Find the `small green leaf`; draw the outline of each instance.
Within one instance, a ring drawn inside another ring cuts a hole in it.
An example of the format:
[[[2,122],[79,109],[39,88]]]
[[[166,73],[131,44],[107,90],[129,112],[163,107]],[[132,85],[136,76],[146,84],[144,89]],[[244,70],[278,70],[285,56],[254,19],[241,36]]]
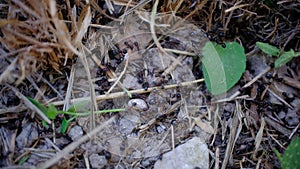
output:
[[[61,128],[61,133],[65,133],[69,125],[69,124],[68,120],[64,117],[62,121]]]
[[[27,99],[39,109],[45,114],[46,114],[47,110],[47,108],[40,103],[34,99],[30,97],[27,97]]]
[[[42,120],[42,126],[46,128],[47,130],[49,127],[48,123],[44,120]]]
[[[46,113],[46,115],[49,119],[54,120],[55,119],[57,114],[59,114],[58,110],[56,108],[53,104],[50,104]]]
[[[224,93],[236,84],[236,83],[240,78],[245,70],[246,66],[246,56],[244,52],[244,48],[235,42],[229,43],[225,43],[226,47],[225,49],[220,45],[211,42],[207,42],[203,48],[203,55],[202,64],[203,64],[202,68],[206,85],[208,89],[212,94],[216,95]]]
[[[260,42],[256,42],[256,45],[265,53],[272,56],[277,56],[279,54],[280,50],[278,48],[267,43]]]
[[[279,67],[285,64],[290,61],[290,60],[296,56],[294,51],[292,48],[291,50],[287,52],[283,52],[277,60],[276,58],[275,64],[275,68]]]
[[[29,155],[27,155],[23,156],[18,162],[18,165],[22,165],[23,164],[29,159]]]

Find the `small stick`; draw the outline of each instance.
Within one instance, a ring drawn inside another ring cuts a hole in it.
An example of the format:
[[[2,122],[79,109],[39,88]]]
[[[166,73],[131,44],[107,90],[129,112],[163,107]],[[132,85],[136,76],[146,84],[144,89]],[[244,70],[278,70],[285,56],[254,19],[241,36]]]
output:
[[[117,93],[113,93],[106,95],[107,94],[96,96],[96,101],[111,99],[118,98],[127,95],[129,95],[125,92],[115,92]],[[197,83],[202,82],[205,80],[203,79],[197,79],[197,80],[186,82],[181,83],[177,84],[168,85],[164,86],[164,89],[170,89],[183,86],[189,86],[189,85]],[[128,91],[128,93],[133,94],[139,94],[148,93],[152,91],[157,89],[161,89],[161,87],[159,86],[155,87],[151,87],[147,89],[148,90],[142,89],[132,90]],[[76,98],[71,100],[71,104],[72,103],[89,100],[91,98],[89,97],[84,97],[80,98]],[[56,106],[63,105],[64,103],[64,101],[58,101],[51,103]]]

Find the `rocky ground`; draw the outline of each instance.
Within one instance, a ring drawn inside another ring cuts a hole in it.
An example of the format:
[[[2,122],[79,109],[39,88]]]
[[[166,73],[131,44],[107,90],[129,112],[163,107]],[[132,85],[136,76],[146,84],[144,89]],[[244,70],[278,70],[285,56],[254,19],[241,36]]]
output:
[[[269,57],[257,48],[256,42],[266,42],[279,48],[281,52],[291,50],[300,51],[299,1],[222,1],[162,1],[158,3],[154,1],[123,1],[115,0],[83,2],[69,1],[22,2],[14,1],[1,1],[0,24],[1,45],[0,94],[0,167],[7,168],[173,168],[282,168],[274,149],[283,154],[293,137],[299,137],[300,93],[300,58],[295,58],[279,68],[273,68],[275,57]],[[238,83],[225,94],[217,96],[212,95],[208,90],[203,79],[201,59],[203,46],[207,41],[212,41],[226,48],[224,42],[235,41],[244,47],[247,58],[246,70]],[[38,103],[46,106],[44,112]],[[32,98],[39,103],[31,102],[28,97]]]

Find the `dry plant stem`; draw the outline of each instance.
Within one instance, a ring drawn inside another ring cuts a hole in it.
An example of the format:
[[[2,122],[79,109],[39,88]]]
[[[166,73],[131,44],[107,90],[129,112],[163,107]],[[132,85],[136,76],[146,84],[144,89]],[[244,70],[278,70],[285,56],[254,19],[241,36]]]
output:
[[[242,128],[242,124],[241,120],[240,115],[238,115],[241,111],[241,107],[239,103],[236,100],[236,110],[235,108],[234,115],[232,121],[230,125],[231,127],[229,139],[226,149],[225,154],[224,160],[223,160],[221,169],[225,169],[227,165],[230,158],[231,158],[234,147],[237,140],[237,138],[238,138]]]
[[[162,76],[165,76],[170,73],[176,68],[177,64],[177,63],[174,62],[169,66],[168,67],[162,74]],[[180,56],[176,59],[181,62],[187,57],[185,56]]]
[[[58,97],[63,98],[63,97],[60,93],[49,81],[44,78],[41,74],[35,73],[34,75],[36,76],[34,77],[38,79],[39,78],[53,90],[58,96]]]
[[[140,8],[141,8],[151,1],[152,0],[142,0],[144,1],[140,1],[138,4],[127,11],[120,17],[122,19],[121,23],[122,23],[125,17],[130,14],[134,11]]]
[[[91,105],[91,117],[90,115],[91,128],[90,128],[91,130],[95,128],[95,116],[94,111],[98,110],[97,106],[96,99],[95,89],[92,81],[91,74],[89,70],[89,66],[86,58],[86,55],[79,55],[79,57],[81,61],[84,66],[84,68],[87,74],[88,83],[89,83],[90,96],[92,104]],[[82,51],[83,53],[83,48]]]
[[[300,85],[299,81],[296,80],[287,76],[284,76],[283,79],[285,84],[290,85],[288,86],[294,87],[300,90]]]
[[[295,133],[295,131],[296,133],[300,125],[300,122],[294,129],[291,134],[290,133],[289,139],[291,139]]]
[[[109,124],[113,122],[115,119],[115,117],[113,117],[111,118],[100,125],[92,130],[92,131],[88,133],[76,141],[71,143],[55,156],[51,159],[37,166],[36,168],[41,169],[46,169],[57,163],[60,160],[66,156],[77,148],[83,143],[87,141],[93,137],[93,136],[99,132]]]
[[[272,134],[271,134],[267,131],[266,130],[267,135],[271,137],[271,139],[273,139],[282,149],[286,150],[286,149],[277,139],[272,136]]]
[[[110,88],[106,94],[109,94],[120,81],[123,76],[125,73],[128,66],[129,60],[129,58],[127,58],[125,62],[124,70],[123,70],[117,79],[114,83]],[[127,56],[130,57],[130,56],[131,55]]]
[[[96,55],[91,53],[92,52],[88,49],[86,48],[84,49],[90,53],[92,58],[97,65],[102,69],[106,67],[100,63],[102,62],[98,59]],[[115,79],[116,76],[113,71],[112,73],[111,70],[108,70],[106,73],[106,74],[110,79],[108,80],[112,79]],[[130,92],[129,94],[127,90],[120,81],[117,82],[119,83],[116,83],[113,85],[118,84],[118,86],[124,90],[128,95],[130,97],[131,97]],[[111,87],[109,91],[105,94],[109,94],[110,92],[111,89],[112,91],[113,87]],[[126,60],[127,66],[128,64]],[[92,81],[95,82],[95,80]],[[112,80],[115,81],[117,80]],[[126,65],[125,67],[127,67]],[[120,76],[119,78],[121,78]]]
[[[298,34],[300,30],[300,26],[298,21],[298,24],[296,28],[292,31],[292,33],[288,38],[281,49],[280,53],[282,53],[284,50],[286,46],[296,35],[297,34]]]
[[[74,63],[71,68],[70,74],[69,81],[67,89],[66,94],[64,101],[65,101],[63,108],[64,111],[69,109],[69,106],[71,98],[72,88],[74,84],[75,67]]]
[[[167,116],[173,112],[182,105],[182,101],[179,101],[177,102],[170,107],[172,108],[170,108],[164,112],[160,115],[155,118],[152,119],[147,123],[140,126],[138,126],[133,130],[143,132],[149,129],[149,127],[153,126],[158,120],[159,119],[164,116],[166,115]]]
[[[227,13],[235,10],[241,8],[248,6],[250,6],[250,4],[243,4],[239,5],[234,5],[234,6],[230,8],[225,10],[225,13]]]
[[[24,102],[28,107],[29,108],[32,110],[33,110],[39,114],[41,118],[47,122],[49,124],[51,124],[51,122],[49,118],[39,109],[34,105],[21,93],[14,87],[8,84],[5,85],[7,86],[13,90],[17,97],[20,97],[18,98],[24,101]]]
[[[256,162],[257,158],[258,157],[256,157],[262,140],[265,127],[265,122],[264,118],[261,118],[261,125],[259,130],[255,138],[255,149],[252,155],[253,155],[253,158]]]
[[[166,52],[172,52],[178,54],[192,56],[197,56],[197,54],[185,51],[177,50],[175,49],[163,48]]]
[[[273,35],[276,31],[278,26],[279,19],[277,18],[276,17],[275,22],[274,28],[273,31],[265,38],[267,39]]]
[[[286,136],[291,136],[289,135],[293,132],[288,129],[282,126],[276,122],[271,119],[272,118],[266,117],[264,118],[266,122],[269,126],[271,126],[279,132]]]
[[[279,96],[273,91],[271,89],[267,89],[268,91],[269,92],[280,101],[290,108],[292,110],[295,108],[292,106]]]
[[[214,169],[219,169],[220,155],[220,149],[221,148],[217,147],[215,153],[216,158],[215,156],[216,160],[215,161],[215,165]]]
[[[171,60],[180,65],[182,64],[175,58],[167,53],[163,48],[159,42],[159,41],[156,35],[155,26],[155,17],[157,12],[157,8],[159,0],[156,0],[154,5],[153,6],[151,13],[150,28],[151,34],[154,42],[159,50],[165,54],[165,56],[169,57]],[[161,59],[162,61],[162,58]]]
[[[96,99],[97,101],[111,99],[118,98],[127,95],[129,95],[125,92],[115,92],[117,93],[113,93],[106,95],[105,94],[103,95],[96,96]],[[187,82],[185,82],[177,84],[168,85],[164,86],[164,89],[172,89],[172,88],[188,86],[193,84],[202,82],[205,80],[203,79],[198,79],[193,81]],[[128,93],[133,94],[139,94],[148,93],[154,90],[162,90],[161,87],[157,86],[159,87],[152,87],[147,89],[149,90],[141,89],[133,90],[129,90]],[[90,99],[90,97],[84,97],[80,98],[72,99],[71,102],[72,103],[84,101],[86,101]],[[64,104],[64,101],[58,101],[50,103],[54,105],[56,106],[59,106]]]
[[[205,1],[201,1],[201,3],[197,5],[195,9],[188,15],[183,19],[183,21],[187,20],[194,15],[194,14],[202,9],[208,1],[209,0],[203,0]],[[180,24],[182,23],[177,23]]]

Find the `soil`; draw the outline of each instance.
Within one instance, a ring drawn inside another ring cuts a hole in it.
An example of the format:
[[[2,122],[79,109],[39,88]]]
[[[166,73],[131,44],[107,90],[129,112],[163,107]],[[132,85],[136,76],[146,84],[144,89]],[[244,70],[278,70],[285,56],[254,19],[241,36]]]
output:
[[[254,45],[258,41],[270,43],[283,51],[293,50],[300,52],[299,1],[220,1],[159,1],[155,21],[155,35],[151,29],[151,16],[156,1],[125,1],[109,0],[89,3],[73,1],[58,1],[51,6],[55,1],[39,2],[38,9],[32,2],[2,1],[0,16],[4,23],[0,25],[0,59],[1,63],[0,74],[0,168],[154,168],[156,162],[161,160],[163,155],[186,143],[193,138],[198,138],[209,147],[209,168],[282,168],[274,149],[283,154],[292,139],[300,136],[300,73],[300,58],[296,57],[286,64],[278,68],[274,68],[275,58],[266,55]],[[244,47],[247,58],[246,70],[236,85],[223,95],[215,96],[209,92],[202,78],[201,49],[208,40],[226,48],[225,41],[236,41]],[[74,105],[82,104],[72,112],[82,113],[93,112],[83,116],[68,114],[58,114],[47,126],[47,120],[39,114],[39,109],[28,101],[29,96],[44,105],[52,105],[59,110],[67,110]],[[66,119],[70,120],[65,132],[61,132]],[[251,86],[243,87],[252,80]],[[98,110],[108,110],[104,113]]]

